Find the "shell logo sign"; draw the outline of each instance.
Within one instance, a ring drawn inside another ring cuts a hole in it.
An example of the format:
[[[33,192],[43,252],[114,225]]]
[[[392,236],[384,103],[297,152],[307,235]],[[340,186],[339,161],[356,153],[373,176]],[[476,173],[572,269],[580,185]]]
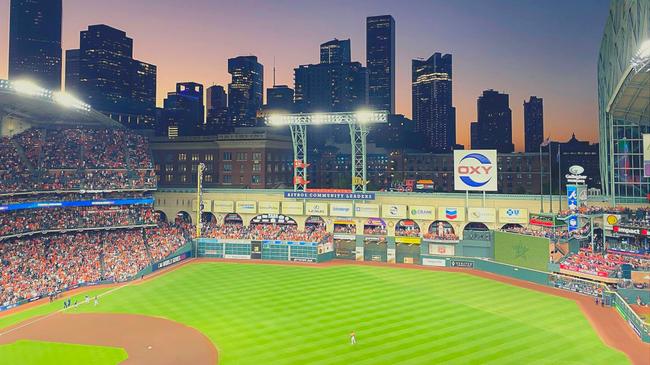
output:
[[[497,154],[496,150],[454,150],[454,189],[460,191],[497,191]]]

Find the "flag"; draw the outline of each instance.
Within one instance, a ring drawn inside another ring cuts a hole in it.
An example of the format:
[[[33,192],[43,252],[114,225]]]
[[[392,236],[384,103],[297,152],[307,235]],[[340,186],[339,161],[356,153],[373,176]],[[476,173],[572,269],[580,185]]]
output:
[[[550,142],[550,137],[547,137],[542,143],[540,146],[541,147],[545,147],[549,145],[551,141]]]

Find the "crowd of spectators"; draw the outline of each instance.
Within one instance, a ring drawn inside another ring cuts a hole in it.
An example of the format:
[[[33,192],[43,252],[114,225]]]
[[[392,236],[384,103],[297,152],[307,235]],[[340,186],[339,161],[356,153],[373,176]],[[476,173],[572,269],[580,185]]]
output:
[[[387,235],[387,231],[385,226],[381,225],[364,225],[364,235],[372,235],[385,236]]]
[[[163,225],[155,228],[102,231],[92,231],[73,233],[52,234],[12,239],[0,243],[0,305],[10,305],[22,300],[53,294],[86,283],[94,283],[102,280],[113,281],[123,281],[131,278],[151,263],[158,261],[186,244],[187,233],[184,228],[171,225]]]
[[[428,240],[437,241],[458,241],[459,237],[455,234],[451,232],[448,232],[440,234],[439,233],[434,231],[435,232],[428,232],[423,235],[423,238]]]
[[[335,224],[333,230],[336,235],[336,233],[345,234],[352,234],[352,235],[356,234],[356,225],[354,224]]]
[[[11,138],[3,137],[0,141],[0,193],[10,193],[30,191],[145,189],[155,188],[156,182],[148,142],[144,137],[125,130],[64,128],[58,129],[37,129],[31,128]]]
[[[401,226],[397,225],[395,229],[395,236],[404,237],[419,237],[420,235],[420,228],[416,226]]]
[[[323,226],[316,226],[308,227],[303,231],[298,230],[297,224],[252,224],[247,227],[240,224],[228,224],[220,225],[213,223],[209,223],[203,226],[202,235],[206,237],[221,239],[237,239],[260,240],[272,240],[293,241],[316,242],[320,243],[331,242],[332,238],[330,234],[326,232]]]
[[[0,237],[9,236],[26,233],[56,230],[64,230],[86,228],[113,227],[155,224],[157,219],[151,206],[92,206],[88,207],[52,208],[14,210],[0,214]]]
[[[566,270],[604,277],[614,277],[619,273],[622,264],[630,264],[634,270],[646,270],[650,269],[650,260],[625,255],[610,253],[605,254],[596,252],[583,248],[577,253],[569,255],[560,263],[560,268]]]

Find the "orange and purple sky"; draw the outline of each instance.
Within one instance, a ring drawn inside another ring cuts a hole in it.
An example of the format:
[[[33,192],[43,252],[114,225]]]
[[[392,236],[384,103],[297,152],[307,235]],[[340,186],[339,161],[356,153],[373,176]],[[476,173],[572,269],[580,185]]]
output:
[[[293,68],[301,64],[318,63],[318,44],[334,38],[351,38],[353,60],[365,63],[365,17],[390,13],[396,19],[396,96],[398,113],[411,116],[410,63],[413,58],[427,58],[435,52],[453,53],[453,97],[457,112],[458,143],[469,145],[469,122],[476,120],[476,100],[483,90],[490,88],[510,94],[510,106],[513,112],[513,137],[517,150],[523,150],[523,101],[533,94],[544,99],[545,133],[555,140],[566,140],[574,131],[579,139],[597,140],[597,91],[596,68],[598,52],[609,5],[608,0],[401,0],[319,0],[243,0],[231,1],[209,0],[64,0],[63,50],[79,47],[79,32],[91,24],[104,23],[123,30],[134,40],[134,58],[158,65],[157,99],[159,104],[178,81],[196,81],[206,85],[219,84],[226,86],[230,79],[227,69],[227,58],[239,55],[256,55],[265,68],[265,88],[272,85],[272,66],[275,57],[277,83],[293,85]],[[9,0],[0,0],[0,78],[7,78]]]

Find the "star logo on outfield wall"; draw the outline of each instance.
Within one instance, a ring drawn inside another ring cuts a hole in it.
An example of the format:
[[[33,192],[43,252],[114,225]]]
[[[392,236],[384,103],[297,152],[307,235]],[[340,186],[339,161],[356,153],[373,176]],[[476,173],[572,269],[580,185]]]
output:
[[[527,253],[529,250],[528,246],[522,245],[518,245],[513,247],[513,250],[514,258],[517,259],[527,260]]]

